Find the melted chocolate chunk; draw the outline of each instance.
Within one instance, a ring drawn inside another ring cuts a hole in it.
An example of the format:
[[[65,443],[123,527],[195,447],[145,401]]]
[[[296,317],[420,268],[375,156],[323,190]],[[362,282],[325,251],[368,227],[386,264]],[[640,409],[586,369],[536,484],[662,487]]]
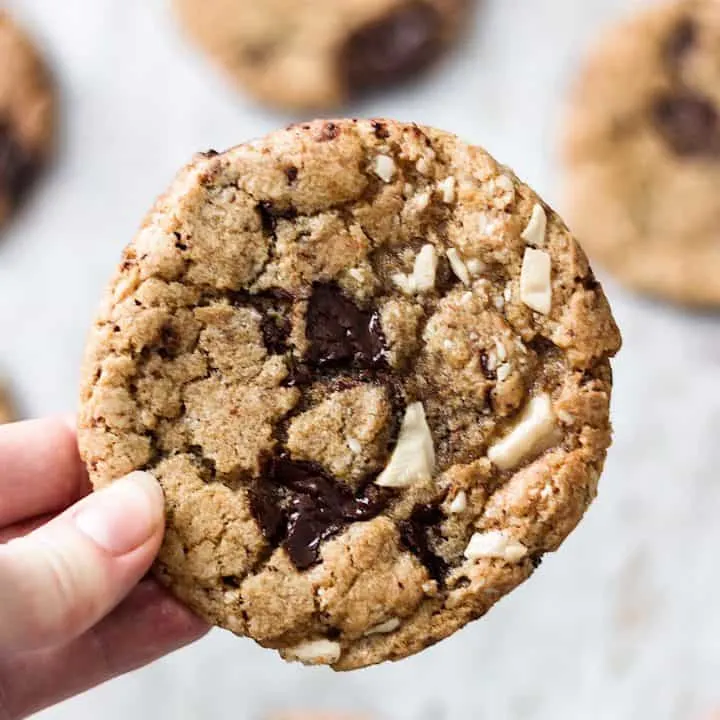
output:
[[[717,110],[711,100],[702,94],[686,89],[682,89],[664,95],[657,99],[652,108],[652,116],[656,128],[670,148],[679,156],[712,157],[720,155],[720,118]]]
[[[274,236],[276,231],[279,219],[292,219],[296,217],[297,212],[294,208],[282,209],[277,208],[271,201],[260,201],[257,206],[258,213],[259,213],[263,230],[266,234]]]
[[[279,355],[285,354],[288,350],[288,340],[292,329],[290,318],[285,315],[274,315],[266,314],[263,318],[261,327],[265,345],[269,353]]]
[[[379,515],[386,506],[390,496],[388,492],[372,484],[367,485],[361,493],[355,496],[350,488],[329,475],[319,466],[313,463],[294,461],[285,456],[274,459],[265,477],[255,485],[251,492],[251,509],[268,541],[285,547],[294,565],[303,571],[319,561],[321,543],[339,533],[350,523],[369,520]]]
[[[693,47],[697,38],[697,28],[692,18],[687,17],[682,19],[673,29],[663,46],[663,57],[667,66],[671,73],[677,72],[684,57]]]
[[[0,121],[0,193],[9,199],[12,205],[16,205],[21,202],[36,176],[37,166],[35,159],[19,140],[17,140],[8,123]]]
[[[372,88],[385,86],[403,80],[419,71],[436,59],[442,47],[441,29],[443,24],[442,19],[436,9],[424,2],[416,0],[405,4],[390,14],[360,29],[350,37],[343,50],[340,62],[347,85],[351,92],[359,92]]]
[[[401,539],[406,548],[416,556],[427,569],[431,577],[441,583],[447,574],[449,567],[445,560],[434,553],[431,547],[431,538],[437,534],[439,526],[443,519],[443,515],[439,507],[427,505],[419,505],[414,508],[411,518],[400,523]]]
[[[379,315],[376,311],[363,310],[343,294],[338,286],[330,284],[319,284],[314,286],[307,313],[307,336],[310,346],[307,359],[314,366],[353,366],[357,368],[376,369],[385,369],[385,343]]]

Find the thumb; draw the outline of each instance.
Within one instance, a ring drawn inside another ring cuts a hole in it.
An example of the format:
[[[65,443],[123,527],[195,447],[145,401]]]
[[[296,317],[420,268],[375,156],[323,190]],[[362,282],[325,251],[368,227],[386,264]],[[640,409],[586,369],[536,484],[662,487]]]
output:
[[[84,499],[49,523],[30,534],[0,547],[0,651],[28,651],[66,643],[82,634],[112,610],[145,574],[155,558],[162,540],[164,521],[163,493],[157,481],[147,473],[137,472]]]

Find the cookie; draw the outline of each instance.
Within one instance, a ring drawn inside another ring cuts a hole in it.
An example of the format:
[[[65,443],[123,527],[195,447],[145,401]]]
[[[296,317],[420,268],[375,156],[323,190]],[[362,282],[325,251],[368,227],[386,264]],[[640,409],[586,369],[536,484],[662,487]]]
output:
[[[33,184],[51,149],[53,137],[54,111],[53,91],[48,71],[36,48],[5,11],[0,11],[0,224],[4,223],[24,198]]]
[[[191,37],[214,58],[237,83],[264,102],[293,109],[325,109],[338,106],[354,96],[401,82],[417,74],[436,61],[457,34],[471,0],[316,0],[300,3],[289,0],[174,0],[177,14]]]
[[[16,413],[9,392],[3,382],[0,381],[0,425],[12,422],[16,419]]]
[[[627,285],[640,291],[688,305],[720,306],[720,246],[717,241],[720,214],[717,191],[720,176],[720,5],[713,0],[687,0],[653,7],[611,31],[595,49],[575,88],[566,134],[567,202],[570,223],[587,250]]]
[[[561,220],[535,193],[485,152],[441,131],[387,121],[339,120],[298,125],[220,154],[212,152],[196,157],[153,208],[120,265],[90,336],[81,385],[80,446],[96,488],[138,468],[153,472],[166,491],[168,531],[155,569],[160,580],[203,617],[295,660],[347,670],[414,654],[484,614],[497,600],[531,575],[545,553],[556,550],[593,500],[611,436],[608,407],[611,389],[610,359],[621,343],[608,303],[583,254]]]

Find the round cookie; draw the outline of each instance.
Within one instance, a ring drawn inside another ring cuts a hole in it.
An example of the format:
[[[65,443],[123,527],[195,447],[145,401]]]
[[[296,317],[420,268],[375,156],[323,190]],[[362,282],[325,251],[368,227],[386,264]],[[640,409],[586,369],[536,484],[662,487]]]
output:
[[[471,0],[312,0],[306,3],[281,0],[175,0],[175,8],[188,33],[242,86],[266,103],[297,109],[336,107],[355,95],[400,82],[416,74],[434,62],[458,32]]]
[[[198,155],[151,211],[119,267],[91,334],[84,364],[79,438],[93,484],[98,488],[135,469],[148,469],[161,481],[167,500],[167,534],[156,567],[158,578],[205,619],[280,651],[286,659],[352,669],[416,653],[484,614],[497,600],[531,575],[545,553],[557,549],[593,500],[609,443],[610,359],[621,341],[603,292],[564,223],[534,192],[482,150],[441,131],[387,121],[340,120],[297,125],[220,154]]]
[[[0,10],[0,224],[5,222],[25,196],[47,158],[53,141],[54,107],[52,84],[46,67],[32,43],[11,19],[7,12]]]
[[[720,306],[720,242],[720,204],[717,199],[720,169],[720,4],[712,0],[687,0],[654,7],[611,31],[596,48],[577,83],[565,135],[569,222],[588,251],[626,284],[647,293],[690,305]]]

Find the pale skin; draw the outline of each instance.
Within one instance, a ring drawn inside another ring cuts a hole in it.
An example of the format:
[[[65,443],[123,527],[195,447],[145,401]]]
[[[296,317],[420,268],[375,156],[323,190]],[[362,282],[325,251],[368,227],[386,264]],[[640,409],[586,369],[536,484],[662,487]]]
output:
[[[209,628],[146,576],[159,549],[164,529],[163,494],[156,480],[146,473],[136,473],[113,484],[109,489],[91,494],[71,420],[47,419],[0,426],[0,720],[17,720],[131,670],[137,669],[203,636]]]

